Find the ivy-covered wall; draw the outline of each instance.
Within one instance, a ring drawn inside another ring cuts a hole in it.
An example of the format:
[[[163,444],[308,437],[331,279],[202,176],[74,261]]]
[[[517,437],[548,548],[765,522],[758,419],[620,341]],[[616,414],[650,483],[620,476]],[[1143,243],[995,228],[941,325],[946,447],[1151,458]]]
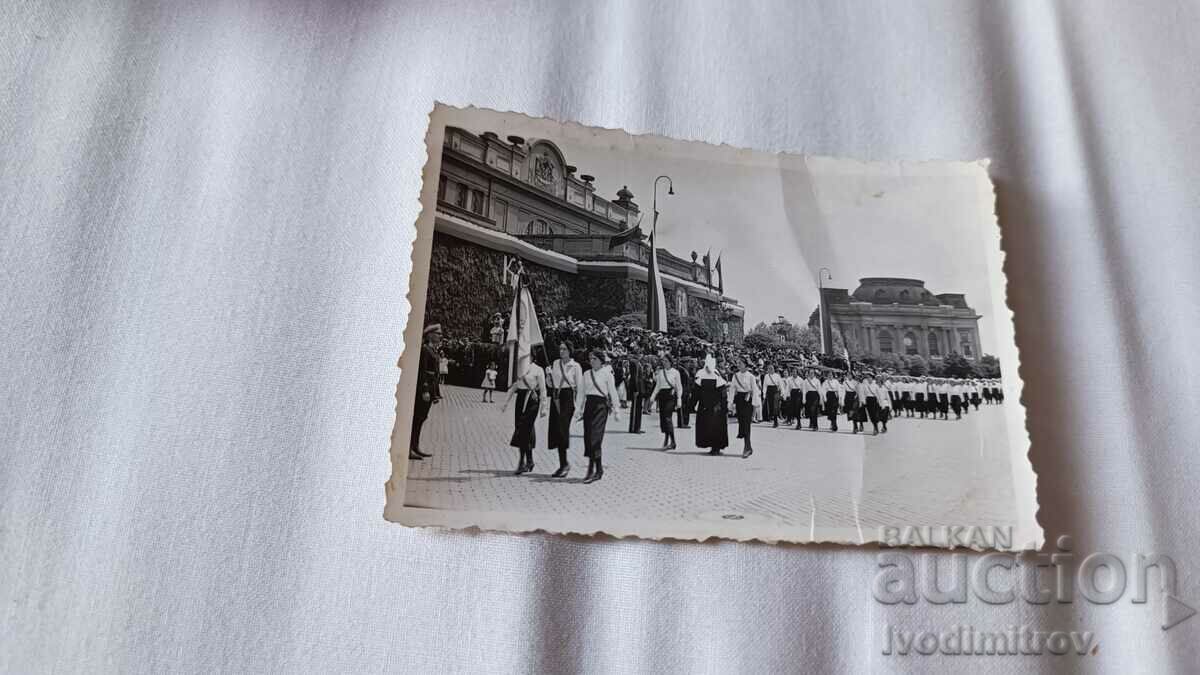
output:
[[[499,312],[506,317],[511,308],[512,292],[503,282],[504,254],[451,236],[435,232],[433,245],[425,315],[425,323],[441,323],[448,337],[468,337],[487,340],[492,314]],[[527,262],[524,267],[540,313],[546,316],[605,320],[622,314],[645,311],[647,299],[647,282],[631,279],[595,277],[568,273]],[[721,310],[716,303],[692,297],[688,301],[688,312],[708,324],[714,335],[720,335]],[[736,317],[726,317],[730,322],[730,338],[739,342],[742,336],[741,321]],[[667,293],[668,313],[676,313],[674,293]]]

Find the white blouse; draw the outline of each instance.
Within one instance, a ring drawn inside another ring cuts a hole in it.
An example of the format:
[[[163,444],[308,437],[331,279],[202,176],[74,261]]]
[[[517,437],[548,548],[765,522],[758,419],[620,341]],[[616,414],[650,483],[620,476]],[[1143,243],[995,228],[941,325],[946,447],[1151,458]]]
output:
[[[557,359],[550,369],[549,382],[549,386],[556,389],[565,388],[571,388],[573,389],[578,387],[582,370],[580,364],[572,359],[564,363],[561,359]]]
[[[668,390],[672,391],[677,401],[682,393],[682,386],[678,370],[674,368],[665,369],[659,368],[654,374],[655,386],[651,394],[651,399],[656,399],[660,390]]]
[[[614,378],[610,368],[600,368],[597,372],[595,368],[581,374],[580,379],[582,383],[576,390],[576,411],[582,411],[586,402],[586,397],[590,395],[606,397],[610,406],[615,406],[619,400]]]

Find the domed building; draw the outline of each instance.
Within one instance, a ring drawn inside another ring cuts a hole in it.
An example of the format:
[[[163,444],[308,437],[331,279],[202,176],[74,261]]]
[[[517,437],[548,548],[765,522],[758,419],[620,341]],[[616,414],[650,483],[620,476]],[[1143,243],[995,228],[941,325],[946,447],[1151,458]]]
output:
[[[979,315],[967,303],[963,293],[934,293],[926,288],[924,280],[889,277],[868,277],[860,279],[860,285],[851,293],[848,289],[824,288],[823,293],[833,330],[841,333],[848,347],[863,354],[876,355],[887,353],[902,355],[919,355],[927,359],[938,359],[955,352],[969,359],[976,359],[981,353],[978,326]]]

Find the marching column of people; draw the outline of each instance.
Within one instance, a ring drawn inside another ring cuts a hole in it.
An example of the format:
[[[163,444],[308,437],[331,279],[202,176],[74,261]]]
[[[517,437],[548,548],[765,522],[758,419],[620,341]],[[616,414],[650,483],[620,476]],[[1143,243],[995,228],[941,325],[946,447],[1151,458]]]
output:
[[[537,358],[509,384],[502,411],[514,404],[510,445],[518,450],[517,475],[533,472],[538,420],[547,417],[547,449],[557,453],[558,465],[551,478],[564,478],[570,474],[571,423],[582,422],[584,455],[589,461],[584,483],[593,483],[604,478],[603,447],[610,417],[619,420],[622,404],[628,400],[629,433],[641,434],[641,415],[658,412],[663,451],[677,450],[676,429],[689,427],[695,417],[695,445],[719,456],[728,447],[730,418],[735,419],[744,459],[753,456],[752,432],[756,422],[819,431],[822,416],[830,432],[839,433],[839,415],[845,414],[853,435],[864,431],[868,421],[874,434],[887,433],[889,423],[901,417],[957,421],[984,406],[1003,404],[1004,392],[999,379],[962,379],[845,372],[786,364],[760,363],[756,373],[745,358],[727,357],[724,371],[714,355],[708,353],[698,369],[687,358],[677,363],[668,355],[637,357],[614,363],[604,351],[589,351],[586,368],[574,359],[572,343],[558,344],[558,357],[548,366]],[[424,329],[408,458],[419,461],[432,456],[421,449],[421,432],[433,405],[441,401],[441,361],[437,349],[443,333],[435,323]],[[487,392],[496,387],[496,366],[490,363],[481,386],[485,393],[482,403],[491,402]]]

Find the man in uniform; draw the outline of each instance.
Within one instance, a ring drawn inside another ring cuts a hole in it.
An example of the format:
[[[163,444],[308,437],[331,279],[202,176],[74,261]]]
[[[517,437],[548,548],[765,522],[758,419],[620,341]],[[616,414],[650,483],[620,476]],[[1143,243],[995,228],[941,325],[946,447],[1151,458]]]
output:
[[[632,354],[628,360],[629,367],[626,373],[625,381],[630,410],[629,433],[643,433],[641,428],[643,411],[645,406],[645,396],[647,392],[643,391],[644,382],[646,374],[638,356]]]
[[[430,408],[440,400],[439,372],[440,358],[436,350],[442,339],[442,330],[440,324],[435,323],[426,327],[423,332],[423,339],[418,368],[418,375],[414,416],[410,441],[410,460],[420,460],[433,455],[423,452],[420,448],[420,438],[422,427],[430,412]]]

